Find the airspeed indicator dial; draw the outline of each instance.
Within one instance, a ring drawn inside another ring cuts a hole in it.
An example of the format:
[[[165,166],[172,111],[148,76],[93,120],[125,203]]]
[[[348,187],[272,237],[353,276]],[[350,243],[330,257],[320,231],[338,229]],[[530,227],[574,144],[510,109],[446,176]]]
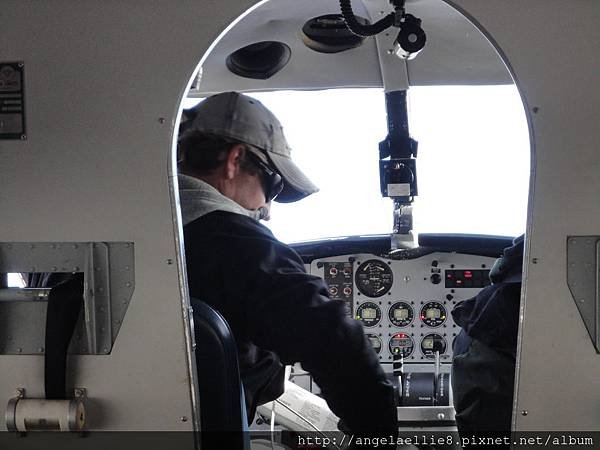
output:
[[[360,265],[356,272],[355,278],[357,287],[361,293],[369,297],[379,297],[384,295],[391,289],[393,282],[393,276],[391,268],[381,260],[368,260]]]
[[[389,319],[392,324],[397,327],[406,327],[412,322],[414,314],[413,310],[411,306],[404,302],[397,302],[392,305],[389,310]]]
[[[390,338],[389,345],[390,354],[394,355],[400,353],[406,358],[412,354],[414,347],[414,342],[410,335],[403,333],[396,333]]]
[[[382,346],[382,342],[380,338],[375,334],[366,334],[367,337],[371,343],[376,353],[378,354],[381,352]]]
[[[421,351],[425,357],[430,358],[434,357],[436,351],[438,351],[440,355],[443,355],[446,351],[447,346],[446,341],[443,337],[438,334],[428,334],[422,339],[420,347],[421,347]]]
[[[365,302],[358,307],[356,313],[356,319],[361,321],[365,327],[371,327],[376,325],[380,322],[381,318],[381,310],[377,304],[370,302]]]
[[[427,302],[421,309],[420,317],[423,323],[430,327],[437,327],[441,325],[445,322],[447,314],[445,307],[441,304],[437,302]]]

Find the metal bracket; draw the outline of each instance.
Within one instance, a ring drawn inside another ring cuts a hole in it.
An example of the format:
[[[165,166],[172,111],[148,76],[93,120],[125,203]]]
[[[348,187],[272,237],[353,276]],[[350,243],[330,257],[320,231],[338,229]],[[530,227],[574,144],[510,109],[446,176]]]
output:
[[[15,397],[8,400],[5,416],[6,429],[10,432],[25,433],[29,431],[74,431],[81,432],[84,428],[86,421],[86,411],[84,403],[86,396],[86,388],[74,388],[74,399],[58,400],[36,399],[37,398],[26,399],[24,388],[17,388]]]
[[[600,354],[600,236],[567,236],[567,284],[589,334],[597,353]]]
[[[134,261],[134,247],[132,243],[123,242],[20,243],[0,243],[0,273],[41,273],[84,272],[84,306],[82,316],[75,330],[69,352],[79,354],[108,354],[111,350],[132,296],[135,282]],[[10,289],[0,289],[0,354],[43,354],[45,322],[48,289]]]
[[[20,400],[25,398],[25,388],[17,388],[15,394],[14,398],[9,399],[6,410],[5,415],[5,422],[8,432],[17,432],[16,419],[16,410],[17,404]]]
[[[400,425],[407,423],[426,423],[420,426],[426,426],[427,423],[432,424],[447,423],[454,423],[455,419],[455,411],[453,406],[415,406],[413,407],[397,407],[397,418]]]

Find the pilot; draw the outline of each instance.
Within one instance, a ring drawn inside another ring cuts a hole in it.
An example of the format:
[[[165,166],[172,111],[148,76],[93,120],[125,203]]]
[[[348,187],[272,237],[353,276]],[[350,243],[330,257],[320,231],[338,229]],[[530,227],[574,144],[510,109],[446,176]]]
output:
[[[303,262],[293,249],[279,241],[259,220],[268,219],[271,201],[295,202],[319,190],[291,160],[291,152],[278,119],[256,99],[234,92],[213,95],[183,114],[188,120],[182,124],[178,141],[179,163],[179,184],[190,295],[208,303],[221,313],[229,324],[235,337],[249,420],[253,419],[257,405],[276,400],[284,391],[284,366],[300,362],[303,368],[312,374],[330,408],[342,421],[342,426],[354,433],[389,435],[397,433],[394,392],[359,322],[349,317],[344,302],[330,299],[323,279],[306,273]]]
[[[459,433],[462,437],[493,434],[508,435],[511,429],[516,354],[522,275],[524,236],[520,236],[513,241],[513,245],[505,249],[502,257],[497,260],[490,272],[491,285],[479,292],[475,297],[458,304],[452,312],[454,320],[462,329],[454,343],[454,354],[452,372],[452,384],[458,429]]]

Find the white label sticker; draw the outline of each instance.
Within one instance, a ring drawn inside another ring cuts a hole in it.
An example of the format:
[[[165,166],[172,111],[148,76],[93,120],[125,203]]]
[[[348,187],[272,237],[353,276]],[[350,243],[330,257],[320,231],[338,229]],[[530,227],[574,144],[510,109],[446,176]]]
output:
[[[403,197],[410,196],[410,184],[404,183],[402,184],[388,184],[388,196],[391,197]]]

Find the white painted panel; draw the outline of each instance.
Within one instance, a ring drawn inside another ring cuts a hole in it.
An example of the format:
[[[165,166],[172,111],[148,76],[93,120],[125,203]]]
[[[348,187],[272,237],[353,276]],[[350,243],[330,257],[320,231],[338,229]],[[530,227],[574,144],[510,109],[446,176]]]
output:
[[[27,141],[0,141],[0,241],[131,241],[135,243],[136,289],[111,356],[82,356],[71,364],[75,385],[86,388],[92,401],[87,411],[90,429],[133,430],[190,430],[194,424],[189,369],[180,284],[181,272],[176,244],[178,227],[173,220],[169,170],[173,135],[180,101],[192,74],[209,45],[228,24],[251,5],[253,1],[127,1],[79,2],[64,0],[41,2],[10,0],[2,2],[2,26],[0,30],[0,61],[21,61],[25,62],[27,127]],[[29,396],[43,395],[43,358],[35,356],[0,356],[0,400],[4,405],[18,387],[25,387]]]
[[[566,284],[566,235],[600,235],[600,204],[598,200],[600,160],[598,145],[600,141],[600,91],[598,87],[600,68],[600,3],[583,0],[566,1],[556,0],[499,1],[457,0],[452,2],[465,10],[492,36],[511,66],[527,105],[535,154],[532,166],[536,176],[532,180],[533,194],[530,205],[525,271],[526,278],[522,320],[515,423],[516,430],[600,430],[600,356],[595,352]]]

